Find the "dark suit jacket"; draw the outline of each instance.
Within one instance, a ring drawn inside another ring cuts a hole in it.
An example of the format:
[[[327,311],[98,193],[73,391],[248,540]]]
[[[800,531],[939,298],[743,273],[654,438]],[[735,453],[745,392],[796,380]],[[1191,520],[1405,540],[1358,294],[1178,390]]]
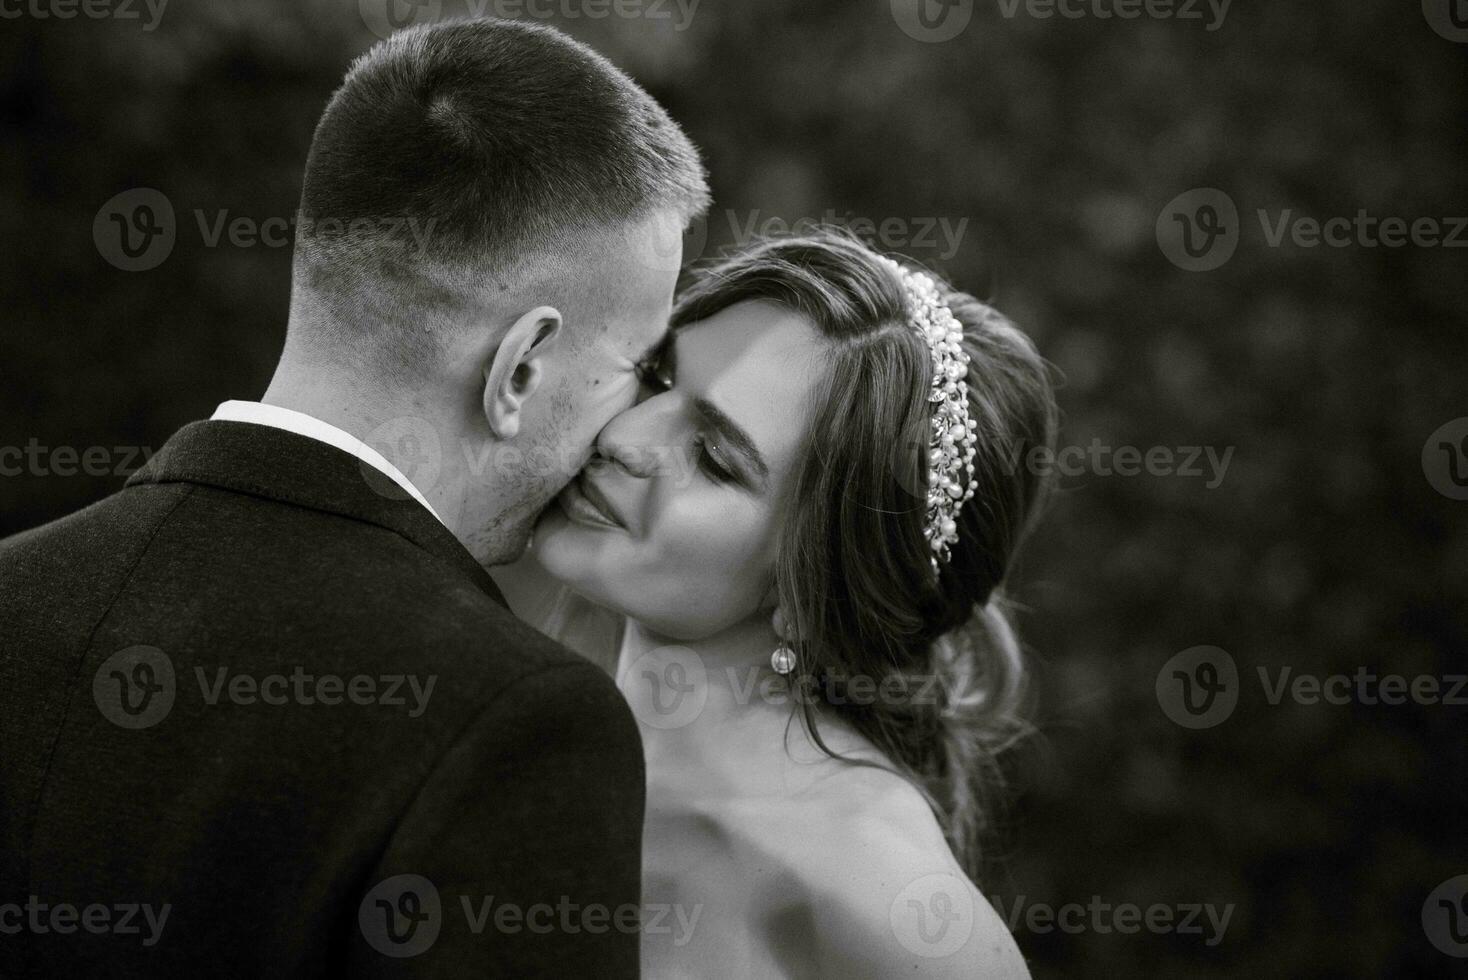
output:
[[[598,670],[513,618],[489,577],[435,517],[345,453],[305,437],[253,424],[209,421],[185,426],[120,493],[70,517],[0,542],[0,977],[636,976],[639,941],[629,909],[639,903],[644,767],[635,723],[611,682]]]

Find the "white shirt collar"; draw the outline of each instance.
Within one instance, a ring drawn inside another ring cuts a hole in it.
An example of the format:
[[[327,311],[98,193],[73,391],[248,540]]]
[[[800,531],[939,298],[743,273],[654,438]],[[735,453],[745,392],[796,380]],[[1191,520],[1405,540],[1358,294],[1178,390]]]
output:
[[[442,523],[442,519],[423,495],[400,470],[373,448],[342,429],[302,412],[253,401],[231,400],[219,405],[212,417],[213,420],[242,422],[267,426],[294,433],[330,445],[351,455],[381,472],[422,505]]]

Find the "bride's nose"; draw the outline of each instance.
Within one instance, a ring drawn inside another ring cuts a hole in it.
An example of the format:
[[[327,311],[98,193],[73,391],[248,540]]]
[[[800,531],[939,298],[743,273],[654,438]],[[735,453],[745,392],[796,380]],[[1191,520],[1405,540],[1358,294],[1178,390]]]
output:
[[[668,450],[671,434],[667,414],[653,399],[638,404],[617,416],[600,432],[593,447],[594,457],[611,464],[638,478],[649,478],[659,473],[663,456]]]

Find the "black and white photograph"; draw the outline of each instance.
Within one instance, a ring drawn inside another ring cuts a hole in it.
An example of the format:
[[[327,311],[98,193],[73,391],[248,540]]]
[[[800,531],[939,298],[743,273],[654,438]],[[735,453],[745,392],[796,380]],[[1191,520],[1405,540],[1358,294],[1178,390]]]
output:
[[[589,978],[625,980],[1467,977],[1468,959],[1468,0],[418,0],[0,0],[0,978]]]

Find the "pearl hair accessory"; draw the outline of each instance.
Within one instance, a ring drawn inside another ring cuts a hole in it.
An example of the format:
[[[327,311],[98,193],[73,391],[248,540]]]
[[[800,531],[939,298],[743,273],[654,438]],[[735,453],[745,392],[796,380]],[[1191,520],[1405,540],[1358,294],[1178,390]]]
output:
[[[930,545],[934,572],[950,559],[950,546],[958,540],[957,517],[963,505],[975,495],[974,464],[977,423],[969,415],[967,378],[970,359],[962,347],[963,326],[942,301],[935,281],[923,272],[908,269],[886,256],[878,257],[899,276],[909,301],[911,326],[925,340],[932,358],[932,381],[928,399],[932,409],[927,463],[927,520],[924,534]]]

